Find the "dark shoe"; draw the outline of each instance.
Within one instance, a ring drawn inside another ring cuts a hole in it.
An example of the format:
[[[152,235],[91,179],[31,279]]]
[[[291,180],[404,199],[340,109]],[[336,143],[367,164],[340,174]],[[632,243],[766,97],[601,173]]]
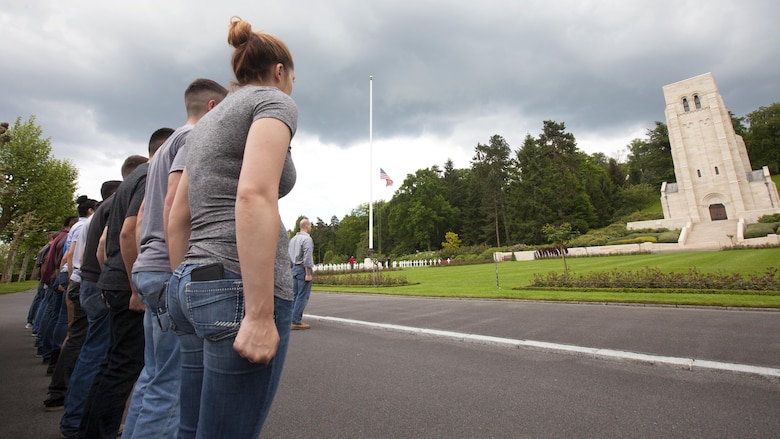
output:
[[[78,434],[70,435],[65,435],[64,433],[60,433],[59,439],[78,439]]]
[[[298,330],[309,329],[311,325],[304,323],[300,322],[302,323],[292,323],[291,328],[293,330]]]
[[[56,363],[52,363],[54,364],[49,364],[49,366],[47,368],[46,374],[47,376],[52,375],[55,370],[56,366]]]
[[[58,411],[64,409],[64,398],[58,398],[54,399],[48,399],[44,401],[45,411],[50,412]]]

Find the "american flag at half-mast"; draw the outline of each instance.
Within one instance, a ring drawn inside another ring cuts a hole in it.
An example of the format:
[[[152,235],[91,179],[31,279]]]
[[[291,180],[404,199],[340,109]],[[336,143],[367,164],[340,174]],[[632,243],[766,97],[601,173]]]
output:
[[[382,179],[386,181],[386,188],[387,186],[391,186],[393,185],[393,181],[385,171],[381,168],[380,169],[380,179]]]

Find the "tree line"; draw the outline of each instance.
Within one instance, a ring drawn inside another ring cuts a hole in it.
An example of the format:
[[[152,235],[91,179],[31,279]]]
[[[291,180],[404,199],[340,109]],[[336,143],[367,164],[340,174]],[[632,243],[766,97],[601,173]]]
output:
[[[656,121],[643,138],[633,139],[627,146],[628,153],[625,160],[599,153],[588,154],[578,149],[575,136],[566,130],[564,122],[546,120],[538,137],[527,135],[521,145],[514,150],[501,135],[494,135],[484,144],[476,144],[469,168],[455,168],[450,158],[441,166],[433,165],[408,175],[390,201],[379,200],[374,203],[374,249],[380,259],[451,247],[453,237],[462,246],[512,247],[519,245],[539,245],[547,242],[544,225],[570,224],[573,232],[580,234],[618,222],[657,218],[658,213],[642,214],[641,210],[658,202],[661,182],[675,180],[668,129],[665,123]],[[315,244],[315,259],[319,262],[344,262],[352,255],[361,260],[368,254],[368,203],[358,206],[341,219],[334,215],[328,222],[320,218],[313,220],[312,237]],[[740,117],[731,116],[735,131],[744,138],[753,167],[768,166],[773,174],[780,173],[780,102]]]
[[[667,126],[659,121],[648,131],[645,138],[631,140],[625,161],[599,153],[587,154],[578,149],[574,135],[566,131],[564,123],[544,120],[541,133],[535,137],[527,135],[520,147],[514,150],[501,135],[493,135],[486,144],[477,143],[469,168],[455,168],[451,160],[409,173],[391,200],[374,202],[374,247],[378,258],[394,257],[415,252],[457,246],[511,247],[519,244],[530,245],[545,243],[544,225],[570,224],[574,231],[581,233],[627,219],[637,220],[636,212],[658,200],[661,181],[675,181]],[[59,230],[65,217],[76,214],[75,192],[78,170],[71,162],[53,157],[50,138],[44,138],[42,129],[32,116],[24,122],[20,116],[12,125],[6,122],[0,124],[0,169],[4,177],[0,183],[0,258],[4,263],[2,281],[10,281],[12,272],[26,278],[32,257],[45,242],[46,232]],[[362,260],[368,253],[368,204],[362,204],[340,219],[335,214],[327,221],[316,217],[312,231],[317,262],[345,262],[351,255]],[[766,165],[774,175],[780,173],[780,102],[752,112],[741,118],[731,116],[735,131],[744,138],[752,164],[756,167]]]

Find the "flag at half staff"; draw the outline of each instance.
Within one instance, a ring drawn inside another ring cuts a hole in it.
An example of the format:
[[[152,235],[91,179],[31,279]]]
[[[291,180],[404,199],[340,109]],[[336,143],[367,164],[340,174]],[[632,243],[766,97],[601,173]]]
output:
[[[393,181],[385,171],[381,168],[380,169],[380,179],[382,179],[386,181],[386,188],[387,186],[391,186],[393,185]]]

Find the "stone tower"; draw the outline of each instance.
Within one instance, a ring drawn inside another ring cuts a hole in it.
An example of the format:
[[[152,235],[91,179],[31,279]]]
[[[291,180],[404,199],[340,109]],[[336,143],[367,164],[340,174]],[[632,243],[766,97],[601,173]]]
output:
[[[752,169],[743,139],[735,133],[730,116],[711,73],[707,73],[662,87],[666,103],[665,112],[671,146],[676,183],[663,182],[661,189],[661,199],[665,221],[677,224],[681,222],[694,224],[725,220],[740,220],[741,224],[754,222],[762,215],[780,212],[780,201],[776,185],[771,181],[768,167],[757,170]]]

